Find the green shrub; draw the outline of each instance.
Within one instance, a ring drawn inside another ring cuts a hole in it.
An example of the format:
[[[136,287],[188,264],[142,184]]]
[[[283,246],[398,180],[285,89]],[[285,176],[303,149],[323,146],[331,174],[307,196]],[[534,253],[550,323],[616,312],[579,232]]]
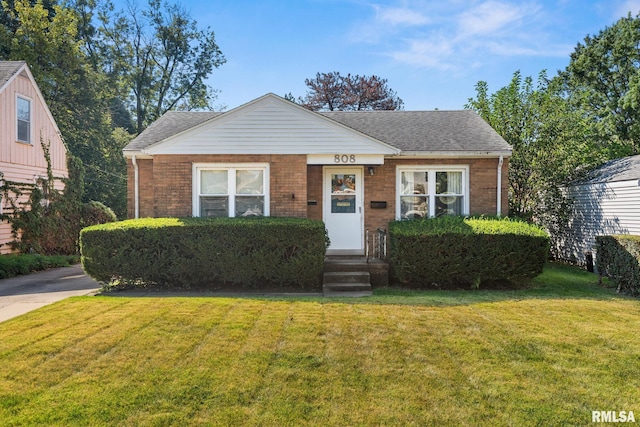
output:
[[[98,281],[107,282],[117,281],[126,286],[151,285],[182,288],[197,287],[217,288],[230,286],[315,288],[320,285],[324,261],[326,233],[323,222],[303,219],[302,218],[150,218],[117,222],[89,227],[82,230],[80,240],[83,267],[87,273]]]
[[[523,222],[504,218],[469,218],[444,216],[439,218],[405,221],[396,221],[389,224],[390,258],[390,267],[393,283],[420,287],[424,288],[461,285],[479,287],[482,282],[510,281],[534,277],[541,273],[549,252],[549,236],[538,227]]]
[[[0,256],[0,279],[12,277],[37,271],[60,267],[66,267],[79,261],[78,256],[67,256],[63,255],[55,256],[9,254]]]
[[[82,225],[87,226],[115,222],[117,219],[116,215],[113,210],[102,203],[97,201],[90,201],[82,205]]]
[[[628,235],[614,235],[610,236],[596,236],[596,265],[599,272],[609,277],[617,284],[619,292],[624,292],[633,295],[640,295],[640,236]]]
[[[11,182],[3,179],[0,172],[0,192],[9,205],[8,214],[0,215],[0,219],[6,220],[11,224],[13,241],[9,243],[12,249],[24,254],[61,255],[78,255],[78,242],[80,230],[85,226],[115,221],[116,217],[112,210],[99,202],[82,203],[81,199],[84,192],[83,176],[84,169],[80,160],[70,155],[66,158],[70,177],[63,179],[65,188],[63,192],[56,190],[56,180],[52,173],[48,144],[41,143],[47,163],[47,178],[40,178],[36,184]],[[28,202],[19,202],[19,197],[29,195]]]

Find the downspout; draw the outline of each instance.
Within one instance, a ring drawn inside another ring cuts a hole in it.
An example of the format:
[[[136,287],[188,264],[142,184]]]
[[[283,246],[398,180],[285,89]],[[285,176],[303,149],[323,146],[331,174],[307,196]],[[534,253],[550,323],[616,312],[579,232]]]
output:
[[[134,154],[132,157],[132,163],[134,170],[134,218],[139,218],[139,168],[136,160],[136,156]]]
[[[502,186],[502,172],[503,160],[503,156],[501,155],[499,159],[497,173],[497,205],[496,212],[497,216],[501,216],[501,212]]]

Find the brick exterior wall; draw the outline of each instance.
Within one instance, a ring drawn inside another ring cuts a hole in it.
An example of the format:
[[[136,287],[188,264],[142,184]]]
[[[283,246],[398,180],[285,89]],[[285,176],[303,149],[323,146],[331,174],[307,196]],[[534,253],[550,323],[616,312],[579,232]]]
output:
[[[137,159],[139,179],[139,211],[140,217],[154,217],[155,191],[153,173],[153,160],[149,159]],[[135,214],[134,188],[135,182],[133,165],[131,160],[127,158],[127,194],[128,218],[134,218]]]
[[[307,168],[307,184],[308,200],[317,202],[317,205],[307,205],[307,218],[318,220],[323,220],[323,194],[322,190],[323,180],[323,165],[309,165]]]
[[[192,163],[270,163],[270,216],[306,217],[321,220],[323,215],[323,167],[319,165],[306,165],[306,155],[161,155],[151,160],[143,159],[138,160],[139,169],[140,217],[192,216]],[[396,206],[396,169],[398,165],[452,165],[469,167],[469,205],[471,215],[480,214],[495,215],[497,195],[496,187],[498,158],[484,159],[385,159],[385,165],[374,166],[375,173],[372,177],[364,166],[364,197],[365,229],[374,230],[387,227],[388,222],[395,218]],[[502,171],[502,215],[508,214],[508,159],[504,160]],[[134,217],[133,167],[129,159],[128,164],[128,217]],[[388,206],[383,209],[371,209],[371,201],[384,201]],[[307,205],[308,200],[315,200],[317,205]]]
[[[307,217],[306,166],[306,155],[158,155],[152,160],[141,159],[137,160],[139,171],[140,217],[185,217],[192,216],[192,164],[197,163],[268,163],[270,167],[270,216]],[[134,174],[132,162],[128,159],[128,217],[134,217]]]
[[[307,186],[307,172],[306,155],[270,155],[270,162],[271,173],[270,182],[270,202],[271,216],[290,217],[307,218],[307,199],[308,195]]]
[[[368,167],[364,167],[364,193],[365,229],[374,230],[378,228],[387,228],[388,223],[395,219],[396,209],[396,170],[398,166],[424,165],[429,166],[440,165],[469,166],[469,205],[471,214],[481,214],[496,215],[497,192],[496,190],[498,158],[486,159],[386,159],[384,165],[374,166],[374,176],[369,175]],[[317,201],[317,205],[311,205],[307,207],[308,217],[314,219],[323,219],[323,194],[322,190],[323,172],[323,166],[311,165],[307,167],[308,199]],[[505,158],[502,169],[502,214],[506,215],[508,211],[508,160]],[[388,203],[385,209],[371,209],[371,201],[382,201]]]

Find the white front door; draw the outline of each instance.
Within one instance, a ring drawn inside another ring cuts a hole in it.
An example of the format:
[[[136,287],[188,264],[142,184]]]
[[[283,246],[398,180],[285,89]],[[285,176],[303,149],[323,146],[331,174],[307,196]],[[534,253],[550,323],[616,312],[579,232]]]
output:
[[[363,254],[364,243],[363,238],[363,167],[324,167],[323,200],[324,219],[330,239],[329,254]]]

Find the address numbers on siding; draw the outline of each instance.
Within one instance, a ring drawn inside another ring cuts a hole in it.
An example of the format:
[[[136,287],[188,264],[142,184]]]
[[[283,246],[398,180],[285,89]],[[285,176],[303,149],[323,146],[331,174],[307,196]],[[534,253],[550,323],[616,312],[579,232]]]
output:
[[[334,163],[337,164],[356,164],[357,160],[356,155],[353,154],[349,155],[345,154],[339,155],[341,154],[336,154],[334,157]]]

